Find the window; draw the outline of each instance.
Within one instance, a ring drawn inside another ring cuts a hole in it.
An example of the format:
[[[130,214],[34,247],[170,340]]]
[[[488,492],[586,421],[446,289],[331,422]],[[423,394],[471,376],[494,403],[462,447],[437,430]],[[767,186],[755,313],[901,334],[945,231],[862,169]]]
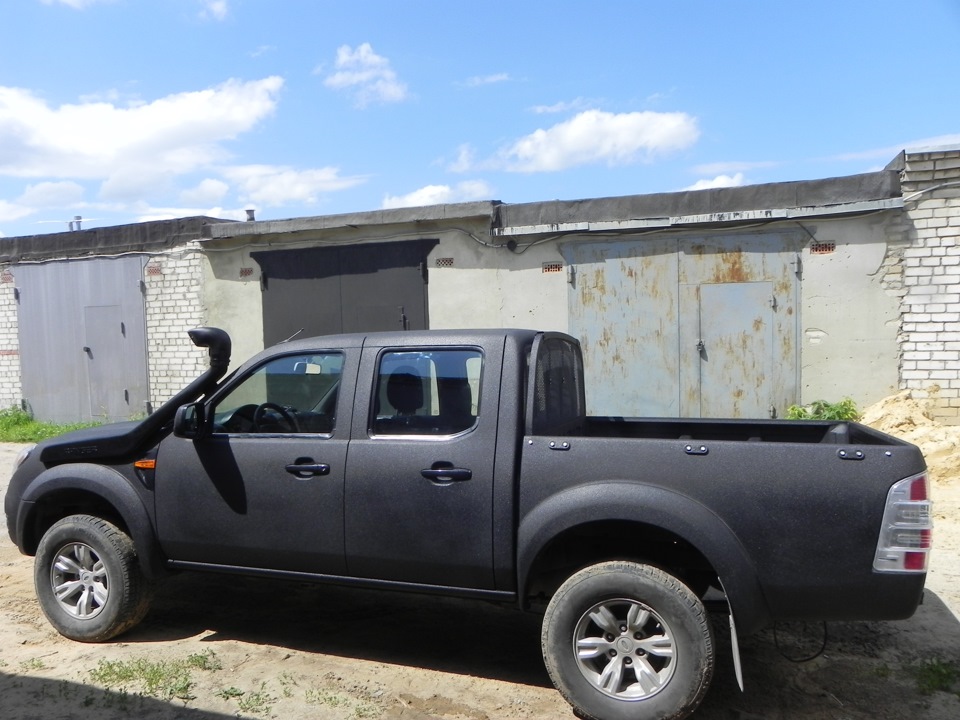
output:
[[[276,358],[259,367],[238,386],[232,389],[214,408],[214,432],[239,433],[301,433],[328,434],[334,431],[337,399],[344,356],[339,353],[309,353]]]
[[[441,436],[461,433],[475,426],[479,410],[479,395],[482,366],[482,355],[480,351],[470,349],[386,352],[380,357],[371,430],[374,435],[426,435]]]

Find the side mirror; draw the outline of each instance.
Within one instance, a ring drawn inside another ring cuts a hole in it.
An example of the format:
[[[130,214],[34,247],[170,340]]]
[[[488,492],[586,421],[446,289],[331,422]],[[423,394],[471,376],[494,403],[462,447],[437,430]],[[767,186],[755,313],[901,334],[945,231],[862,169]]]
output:
[[[195,439],[202,436],[205,428],[204,415],[204,408],[202,403],[191,403],[178,408],[175,415],[173,427],[174,435],[182,438]]]

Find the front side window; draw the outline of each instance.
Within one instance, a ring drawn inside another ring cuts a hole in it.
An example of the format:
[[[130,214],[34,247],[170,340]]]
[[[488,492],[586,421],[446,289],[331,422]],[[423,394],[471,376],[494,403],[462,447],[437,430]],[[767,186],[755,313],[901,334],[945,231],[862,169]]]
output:
[[[328,434],[334,432],[337,400],[343,361],[342,353],[330,352],[292,355],[275,358],[261,366],[217,402],[214,411],[214,432],[229,433],[299,433]]]
[[[482,352],[471,349],[406,351],[385,352],[380,358],[375,394],[371,432],[375,435],[426,435],[441,436],[457,434],[470,429],[477,423],[482,367]]]

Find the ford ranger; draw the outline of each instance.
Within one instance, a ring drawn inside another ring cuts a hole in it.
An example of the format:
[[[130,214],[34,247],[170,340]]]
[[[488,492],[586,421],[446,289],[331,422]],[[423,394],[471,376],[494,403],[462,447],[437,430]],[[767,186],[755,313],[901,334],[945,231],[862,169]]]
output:
[[[144,420],[77,431],[24,449],[4,499],[8,532],[23,554],[34,556],[37,599],[50,622],[63,636],[85,642],[104,641],[134,627],[148,611],[151,585],[172,571],[211,571],[488,599],[543,612],[542,652],[551,680],[580,716],[601,720],[686,717],[698,706],[712,679],[716,651],[705,599],[717,598],[729,621],[738,678],[737,638],[779,621],[878,620],[908,618],[921,602],[930,545],[931,515],[924,459],[916,447],[853,422],[661,419],[586,416],[582,355],[577,341],[565,334],[522,330],[433,331],[341,335],[291,341],[268,348],[228,375],[231,339],[218,328],[190,330],[194,343],[209,350],[210,369]]]

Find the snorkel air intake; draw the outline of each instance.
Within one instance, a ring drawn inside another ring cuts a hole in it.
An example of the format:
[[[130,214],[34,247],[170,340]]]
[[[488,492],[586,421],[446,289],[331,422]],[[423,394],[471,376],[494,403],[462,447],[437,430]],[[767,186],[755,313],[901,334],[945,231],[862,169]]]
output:
[[[209,369],[142,421],[131,427],[128,422],[75,431],[54,439],[43,444],[40,459],[43,463],[56,463],[68,461],[98,460],[111,459],[120,460],[143,452],[159,440],[158,434],[174,417],[179,406],[193,401],[210,392],[225,374],[229,366],[232,344],[229,335],[219,328],[201,327],[187,331],[195,346],[207,348],[210,361]]]

